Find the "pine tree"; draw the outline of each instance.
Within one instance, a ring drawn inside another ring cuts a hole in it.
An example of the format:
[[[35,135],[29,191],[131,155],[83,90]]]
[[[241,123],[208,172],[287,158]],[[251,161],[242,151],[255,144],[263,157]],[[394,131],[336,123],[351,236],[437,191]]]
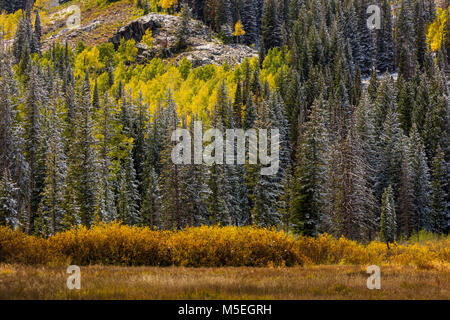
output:
[[[326,207],[324,202],[326,190],[327,172],[328,138],[323,112],[323,107],[320,98],[313,104],[309,122],[305,123],[297,152],[295,172],[295,176],[291,192],[290,212],[289,213],[290,219],[289,223],[296,233],[313,236],[317,234],[320,229],[320,223]]]
[[[2,176],[0,180],[0,226],[17,226],[18,212],[17,203],[15,197],[17,187],[11,179],[7,169],[5,168],[3,172]]]
[[[409,157],[411,162],[412,178],[412,202],[414,214],[413,224],[415,232],[424,229],[429,230],[431,229],[430,220],[430,178],[429,169],[426,161],[426,157],[423,143],[416,126],[413,124],[410,134]]]
[[[243,0],[242,8],[240,13],[241,19],[245,32],[244,39],[244,43],[248,45],[257,44],[259,40],[259,33],[257,27],[256,5],[255,0]]]
[[[361,1],[356,1],[357,26],[357,30],[359,37],[360,43],[359,45],[360,49],[360,53],[359,57],[354,57],[357,61],[362,74],[362,75],[366,75],[370,74],[372,65],[375,57],[375,51],[373,38],[373,34],[367,28],[367,23],[366,12],[368,5],[368,1],[365,0]],[[388,24],[385,27],[389,28]]]
[[[28,57],[31,52],[30,48],[31,42],[33,38],[31,22],[30,21],[30,17],[28,13],[25,13],[24,17],[19,20],[14,38],[13,47],[13,54],[15,58],[15,62],[18,63],[24,57]]]
[[[168,125],[167,127],[168,131],[164,136],[164,148],[161,154],[161,164],[162,168],[160,177],[159,178],[159,185],[161,196],[162,227],[168,229],[178,229],[182,228],[181,211],[182,201],[181,197],[180,182],[181,170],[180,165],[173,163],[171,156],[175,144],[171,139],[172,131],[177,129],[179,121],[176,110],[176,106],[174,101],[172,93],[169,88],[166,99],[163,114],[167,120]]]
[[[401,2],[400,9],[396,24],[395,37],[396,46],[395,47],[395,59],[397,62],[399,70],[399,74],[403,75],[406,79],[410,79],[413,75],[415,69],[417,56],[416,47],[414,36],[416,28],[415,28],[413,20],[413,7],[412,0],[402,0]]]
[[[40,12],[36,11],[35,26],[34,35],[33,33],[32,42],[33,40],[32,47],[32,52],[34,52],[40,54],[41,52],[41,42],[42,30],[40,18],[39,13]]]
[[[230,182],[228,178],[227,166],[223,164],[225,159],[224,159],[223,155],[212,164],[209,169],[207,182],[210,192],[207,200],[208,208],[210,215],[210,219],[213,224],[229,225],[232,222],[231,217],[232,212],[230,208],[232,199],[232,191]],[[231,102],[225,82],[223,81],[220,85],[217,92],[217,101],[212,114],[211,125],[214,128],[224,132],[228,126],[230,119]]]
[[[94,89],[92,97],[92,105],[94,109],[94,110],[98,110],[100,107],[99,95],[98,86],[97,78],[95,81]]]
[[[367,88],[368,97],[372,103],[376,100],[377,96],[378,87],[377,72],[375,68],[373,67],[372,66],[371,78],[370,76],[369,84]]]
[[[176,42],[175,47],[177,51],[180,51],[185,49],[186,48],[189,35],[189,24],[190,16],[189,9],[186,5],[182,8],[181,15],[181,23],[177,26],[176,33]]]
[[[240,77],[237,80],[237,86],[235,94],[235,96],[233,104],[233,109],[234,123],[237,128],[241,128],[242,126],[242,107],[243,103],[242,92]]]
[[[68,157],[67,186],[65,195],[64,206],[66,213],[63,224],[65,228],[78,223],[88,227],[92,224],[97,205],[98,170],[97,163],[97,155],[94,147],[96,142],[93,133],[93,125],[90,83],[87,72],[79,92],[77,112],[75,116],[74,135],[70,145]]]
[[[378,137],[377,150],[378,161],[377,162],[377,179],[375,187],[375,193],[379,202],[380,200],[384,189],[391,185],[394,191],[394,196],[397,200],[398,196],[395,192],[398,192],[401,177],[402,157],[402,150],[403,132],[400,127],[397,112],[390,110],[387,113],[382,132]]]
[[[382,24],[381,29],[376,31],[376,67],[381,73],[385,72],[394,71],[394,44],[392,32],[393,32],[392,17],[392,11],[391,6],[389,0],[382,0],[381,6],[382,14],[381,18]]]
[[[145,138],[146,133],[148,130],[147,126],[148,120],[148,111],[147,113],[148,106],[142,101],[144,100],[142,92],[140,92],[138,99],[136,102],[136,115],[133,122],[133,137],[134,141],[133,148],[133,156],[139,195],[141,195],[140,198],[142,198],[143,191],[144,171],[146,141]],[[141,203],[139,200],[138,204],[140,209]]]
[[[144,182],[144,193],[142,197],[142,204],[140,214],[142,221],[142,225],[152,227],[157,227],[161,225],[160,198],[160,190],[158,184],[158,178],[155,170],[153,166],[151,166],[146,168],[147,173],[146,174]]]
[[[281,217],[278,206],[278,203],[283,187],[276,174],[266,175],[261,174],[260,170],[263,166],[259,163],[258,165],[254,165],[256,169],[256,180],[252,191],[253,193],[252,197],[253,205],[251,212],[253,223],[261,227],[269,227],[278,225],[281,221]],[[276,129],[274,124],[276,120],[275,115],[270,108],[270,104],[268,101],[264,101],[258,111],[258,117],[255,123],[255,127],[259,130],[263,129],[267,129],[269,135],[270,129]],[[271,144],[275,142],[271,133],[268,145],[267,146],[267,150],[271,150]]]
[[[411,83],[409,81],[405,81],[403,77],[399,76],[396,86],[397,86],[397,108],[399,116],[399,120],[401,124],[401,128],[402,128],[404,132],[409,132],[412,125],[412,115],[414,108],[415,101],[414,100],[414,93],[412,89]]]
[[[380,231],[380,235],[384,242],[385,241],[388,247],[390,242],[395,242],[396,238],[397,229],[396,214],[393,193],[391,184],[383,192],[381,208]]]
[[[180,187],[181,191],[181,197],[183,204],[182,208],[183,226],[191,226],[204,224],[208,223],[209,212],[208,210],[207,199],[210,193],[209,187],[206,182],[207,174],[206,167],[202,164],[187,164],[182,166],[181,171]],[[194,121],[197,121],[196,116],[193,116],[189,129],[191,136],[194,136]],[[191,147],[192,153],[191,157],[193,157],[194,149],[193,141],[191,141],[192,145]]]
[[[127,157],[122,162],[119,174],[119,185],[117,199],[117,215],[120,220],[126,224],[131,225],[138,225],[142,220],[139,212],[139,208],[138,204],[139,200],[139,195],[137,187],[136,174],[134,167],[134,163],[131,151],[129,151]]]
[[[40,200],[40,196],[42,189],[39,164],[42,163],[41,158],[43,155],[39,153],[38,147],[40,146],[42,141],[41,128],[41,104],[44,95],[43,86],[39,72],[38,66],[32,65],[29,73],[25,97],[25,117],[24,126],[26,159],[29,166],[29,174],[27,190],[27,219],[26,232],[31,232],[33,229],[33,223],[34,215],[37,211]]]
[[[233,30],[232,30],[231,0],[215,0],[214,23],[215,29],[219,34],[225,41],[229,41],[232,37]]]
[[[446,164],[444,158],[444,154],[439,145],[437,151],[432,163],[432,180],[431,187],[432,191],[431,200],[431,225],[432,231],[440,234],[446,232],[448,224],[449,210],[446,198],[448,197],[447,193],[448,185]]]
[[[411,162],[409,156],[409,139],[405,136],[402,141],[402,151],[401,174],[398,196],[397,200],[398,224],[398,235],[409,237],[413,231],[414,216],[413,207],[413,189],[412,185],[413,179],[413,174],[411,166]]]
[[[416,93],[414,107],[412,111],[412,122],[416,125],[419,132],[423,132],[427,111],[430,107],[431,103],[430,104],[429,85],[428,80],[425,74],[421,74],[419,80],[420,78],[420,82],[418,85]]]
[[[117,214],[115,204],[115,196],[113,192],[113,184],[111,170],[112,162],[110,154],[112,150],[111,145],[113,137],[113,124],[112,109],[113,103],[107,92],[104,92],[102,103],[97,112],[97,121],[96,126],[97,130],[96,134],[98,141],[98,154],[99,176],[99,183],[97,197],[97,204],[94,221],[98,222],[103,221],[111,222],[117,218]]]
[[[374,122],[376,133],[379,135],[383,129],[383,125],[386,119],[389,112],[397,111],[397,107],[395,99],[393,99],[395,93],[393,85],[392,80],[386,73],[380,84],[377,91],[377,95],[376,99],[374,103],[374,110],[375,124]]]
[[[415,42],[416,46],[415,46],[417,61],[420,67],[424,66],[425,59],[425,55],[427,50],[426,35],[426,16],[424,10],[424,4],[422,0],[418,0],[415,4],[415,15],[414,19],[416,27],[415,32]]]
[[[261,21],[262,25],[261,30],[261,45],[263,49],[260,59],[262,61],[269,50],[275,47],[279,47],[282,43],[281,36],[281,22],[279,16],[278,8],[278,4],[276,0],[265,0],[264,3],[262,20]]]
[[[48,145],[45,156],[46,166],[46,171],[42,198],[40,206],[41,218],[48,227],[48,233],[52,235],[60,231],[60,225],[64,212],[63,207],[65,184],[66,162],[66,157],[64,153],[64,147],[62,135],[62,126],[58,109],[58,92],[56,88],[52,97],[49,117],[48,136]]]

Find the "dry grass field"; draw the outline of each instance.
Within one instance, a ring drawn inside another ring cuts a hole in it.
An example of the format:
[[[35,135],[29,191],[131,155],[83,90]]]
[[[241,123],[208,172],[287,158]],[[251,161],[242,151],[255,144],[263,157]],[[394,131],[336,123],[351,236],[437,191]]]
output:
[[[142,267],[89,266],[81,268],[81,290],[68,290],[66,286],[67,275],[64,267],[44,267],[3,264],[0,267],[0,299],[446,299],[450,299],[450,269],[420,269],[412,267],[390,266],[381,266],[381,290],[369,290],[366,286],[367,277],[366,266],[315,266],[284,268],[270,268],[228,267],[222,268]]]

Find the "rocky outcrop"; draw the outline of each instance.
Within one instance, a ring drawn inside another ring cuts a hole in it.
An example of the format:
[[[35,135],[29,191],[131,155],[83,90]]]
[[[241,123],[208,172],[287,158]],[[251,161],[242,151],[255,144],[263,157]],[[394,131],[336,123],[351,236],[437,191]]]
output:
[[[192,61],[193,67],[197,67],[208,64],[222,64],[226,62],[231,65],[240,63],[247,57],[252,57],[257,55],[257,50],[244,45],[232,44],[223,44],[209,28],[199,21],[191,19],[188,25],[189,35],[187,40],[188,46],[186,50],[179,52],[176,49],[176,31],[181,22],[181,17],[162,14],[150,13],[125,25],[119,29],[110,40],[116,47],[120,44],[121,39],[129,40],[133,39],[137,42],[138,54],[138,60],[143,60],[155,57],[169,58],[174,58],[175,62],[180,62],[184,57]],[[153,42],[153,48],[148,48],[145,44],[141,43],[143,36],[148,29],[152,30]]]

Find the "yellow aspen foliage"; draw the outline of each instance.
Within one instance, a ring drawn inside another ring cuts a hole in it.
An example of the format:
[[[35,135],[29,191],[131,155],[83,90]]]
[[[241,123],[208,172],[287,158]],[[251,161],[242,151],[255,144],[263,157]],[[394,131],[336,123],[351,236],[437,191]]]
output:
[[[12,39],[16,31],[17,25],[22,16],[22,10],[18,10],[13,14],[8,14],[5,12],[1,12],[0,15],[0,34],[3,33],[3,37],[8,40]]]
[[[239,37],[240,36],[245,35],[245,30],[244,30],[241,22],[240,20],[235,24],[234,29],[233,36]]]
[[[152,49],[154,45],[153,44],[154,39],[153,39],[152,35],[152,31],[149,29],[147,29],[142,39],[142,43],[148,47],[150,49]]]
[[[441,48],[442,40],[448,37],[447,31],[448,27],[446,28],[447,24],[449,23],[450,7],[447,9],[442,9],[440,7],[437,11],[437,16],[435,21],[429,25],[427,32],[427,40],[433,51],[437,51]]]
[[[174,6],[178,3],[178,0],[160,0],[158,4],[164,9],[166,10],[173,7]]]
[[[62,232],[45,239],[32,236],[0,226],[0,262],[47,265],[64,265],[69,261],[78,265],[133,265],[164,266],[171,265],[193,267],[249,266],[254,267],[333,264],[369,265],[368,264],[405,266],[409,265],[425,269],[435,268],[440,269],[450,269],[450,236],[445,236],[420,242],[414,241],[403,241],[388,249],[385,243],[374,241],[364,244],[342,237],[336,238],[328,234],[320,234],[317,238],[302,236],[297,237],[274,228],[259,228],[251,226],[242,227],[228,226],[210,226],[192,227],[177,231],[156,230],[146,227],[130,227],[117,222],[107,224],[100,222],[89,229],[81,226]]]

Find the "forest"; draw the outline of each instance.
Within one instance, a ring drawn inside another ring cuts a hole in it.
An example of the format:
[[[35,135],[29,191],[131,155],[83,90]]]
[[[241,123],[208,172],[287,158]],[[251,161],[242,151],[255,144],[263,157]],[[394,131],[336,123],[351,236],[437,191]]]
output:
[[[187,50],[188,20],[196,19],[208,26],[223,43],[242,43],[258,50],[258,57],[248,58],[238,65],[212,64],[194,68],[186,57],[177,64],[162,56],[138,62],[136,41],[123,39],[117,47],[111,42],[90,45],[80,41],[75,47],[63,42],[43,47],[42,1],[1,1],[0,30],[4,39],[0,41],[0,225],[46,238],[79,226],[90,228],[105,222],[119,221],[124,224],[161,230],[178,230],[195,226],[253,226],[283,230],[292,234],[316,237],[324,233],[362,242],[380,240],[388,243],[407,238],[421,230],[446,235],[450,231],[449,57],[449,8],[439,6],[432,0],[227,0],[127,0],[141,15],[157,12],[180,16],[182,22],[176,31],[178,51]],[[204,128],[233,129],[278,128],[280,133],[280,166],[276,175],[260,175],[261,164],[180,165],[172,163],[171,154],[176,144],[171,138],[176,127],[191,130],[196,120],[203,121]],[[375,3],[381,10],[381,26],[369,30],[367,7]],[[111,0],[96,0],[94,6],[107,8]],[[151,32],[142,41],[152,42]]]

